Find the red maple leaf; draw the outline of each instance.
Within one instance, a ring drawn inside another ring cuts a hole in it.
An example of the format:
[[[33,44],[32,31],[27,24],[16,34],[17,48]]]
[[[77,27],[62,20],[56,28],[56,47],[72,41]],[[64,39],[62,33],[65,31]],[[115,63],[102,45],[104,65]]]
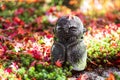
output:
[[[18,17],[14,17],[13,20],[14,24],[20,25],[24,25],[25,24],[24,21],[23,21]]]
[[[55,62],[56,67],[57,66],[58,67],[62,67],[62,61],[58,60]]]
[[[118,23],[117,26],[120,27],[120,23]]]
[[[25,30],[21,27],[18,27],[17,31],[18,29],[18,34],[24,35],[25,34]]]
[[[14,13],[15,15],[19,15],[23,13],[24,13],[24,8],[21,8],[17,9]]]
[[[0,56],[4,54],[6,51],[6,47],[1,44],[3,43],[0,43]]]
[[[18,17],[15,17],[14,16],[13,21],[18,23],[22,20]]]
[[[11,68],[7,68],[6,67],[5,72],[11,73],[12,71],[12,69]]]
[[[40,60],[44,59],[43,58],[43,57],[42,53],[36,50],[32,50],[31,52],[32,52],[34,58]]]

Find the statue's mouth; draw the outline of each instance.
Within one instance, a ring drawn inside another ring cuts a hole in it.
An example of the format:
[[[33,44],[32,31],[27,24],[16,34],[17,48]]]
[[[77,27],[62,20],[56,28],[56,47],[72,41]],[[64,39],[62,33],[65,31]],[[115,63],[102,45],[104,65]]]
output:
[[[69,39],[71,36],[68,34],[64,34],[65,39]]]

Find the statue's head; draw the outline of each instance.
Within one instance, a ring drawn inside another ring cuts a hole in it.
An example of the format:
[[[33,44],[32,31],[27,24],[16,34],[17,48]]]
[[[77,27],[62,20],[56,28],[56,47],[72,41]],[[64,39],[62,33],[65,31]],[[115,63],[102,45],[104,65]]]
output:
[[[56,24],[55,31],[56,36],[59,38],[61,38],[61,37],[65,39],[75,36],[76,37],[80,36],[78,37],[82,37],[84,32],[85,32],[85,28],[84,28],[82,23],[80,19],[76,16],[64,16],[60,18],[59,18]]]

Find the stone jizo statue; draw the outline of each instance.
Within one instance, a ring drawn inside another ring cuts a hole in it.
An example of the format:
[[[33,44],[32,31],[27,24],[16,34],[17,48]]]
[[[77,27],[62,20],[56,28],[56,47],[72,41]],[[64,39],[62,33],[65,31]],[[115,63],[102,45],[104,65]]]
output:
[[[67,61],[73,68],[73,70],[78,71],[84,70],[86,66],[87,55],[86,48],[86,47],[83,40],[83,35],[85,31],[85,28],[84,28],[82,23],[80,19],[76,16],[64,16],[60,18],[59,18],[56,24],[55,31],[54,30],[55,34],[56,39],[57,38],[56,42],[55,40],[51,49],[51,56],[52,62],[54,65],[56,61],[59,60],[63,63],[61,64],[66,64]]]

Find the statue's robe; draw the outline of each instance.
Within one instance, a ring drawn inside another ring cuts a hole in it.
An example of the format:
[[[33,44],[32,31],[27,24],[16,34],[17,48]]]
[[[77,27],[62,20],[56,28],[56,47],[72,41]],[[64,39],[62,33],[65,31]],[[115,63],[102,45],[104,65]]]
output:
[[[86,47],[83,41],[84,40],[79,39],[75,41],[68,44],[64,44],[57,41],[56,43],[55,41],[51,49],[51,59],[53,64],[58,60],[59,60],[65,63],[66,62],[68,62],[73,68],[73,70],[80,71],[85,69],[87,62],[87,56]]]

